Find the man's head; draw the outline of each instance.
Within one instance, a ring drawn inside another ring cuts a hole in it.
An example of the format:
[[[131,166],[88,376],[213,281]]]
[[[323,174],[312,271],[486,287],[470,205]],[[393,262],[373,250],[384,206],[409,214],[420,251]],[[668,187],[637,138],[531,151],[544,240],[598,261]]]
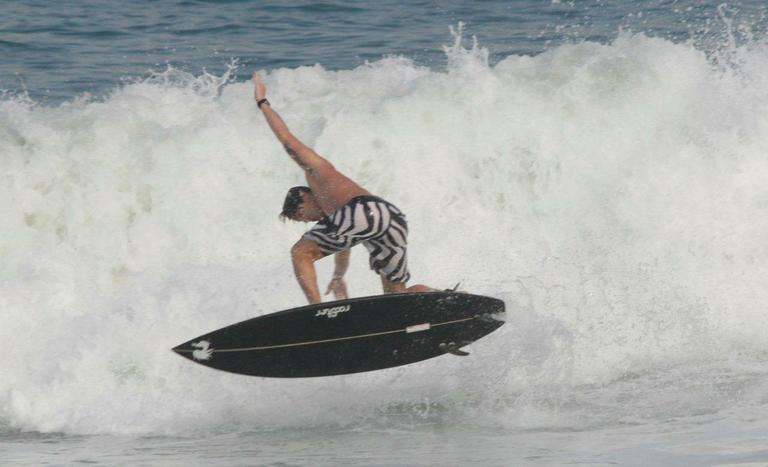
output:
[[[297,186],[290,189],[285,198],[280,218],[284,220],[288,219],[296,221],[307,222],[317,221],[324,217],[324,213],[320,207],[311,189],[305,186]]]

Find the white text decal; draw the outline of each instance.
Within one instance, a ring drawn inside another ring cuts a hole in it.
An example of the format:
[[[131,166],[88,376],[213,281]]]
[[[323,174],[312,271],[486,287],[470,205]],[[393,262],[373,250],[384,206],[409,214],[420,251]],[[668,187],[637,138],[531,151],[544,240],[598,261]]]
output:
[[[321,309],[317,311],[315,317],[325,316],[330,319],[331,318],[336,318],[338,315],[340,313],[349,311],[351,307],[349,304],[345,306],[340,306],[328,308]]]

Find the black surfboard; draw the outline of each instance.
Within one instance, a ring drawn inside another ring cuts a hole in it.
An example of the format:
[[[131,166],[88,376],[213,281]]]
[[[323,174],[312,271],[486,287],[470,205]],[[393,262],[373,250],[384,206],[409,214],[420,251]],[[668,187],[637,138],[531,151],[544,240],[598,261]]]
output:
[[[173,351],[197,363],[220,370],[252,376],[293,378],[327,376],[371,371],[413,363],[448,353],[467,355],[460,348],[492,332],[503,324],[504,302],[494,298],[458,292],[426,292],[372,296],[311,305],[282,311],[251,319],[208,333],[175,347]]]

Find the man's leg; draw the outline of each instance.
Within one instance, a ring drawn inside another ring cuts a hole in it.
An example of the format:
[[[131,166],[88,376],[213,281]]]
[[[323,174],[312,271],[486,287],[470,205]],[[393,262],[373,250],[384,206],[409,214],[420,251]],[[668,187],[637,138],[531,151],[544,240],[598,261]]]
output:
[[[301,239],[291,248],[291,254],[295,275],[310,304],[319,303],[322,301],[318,286],[314,262],[324,257],[316,242],[306,239]]]

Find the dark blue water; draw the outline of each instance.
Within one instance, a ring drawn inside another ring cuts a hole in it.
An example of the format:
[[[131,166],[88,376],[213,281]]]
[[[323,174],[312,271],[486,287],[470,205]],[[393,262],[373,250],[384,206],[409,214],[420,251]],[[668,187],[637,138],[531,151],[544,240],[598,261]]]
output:
[[[590,41],[609,42],[623,29],[677,41],[696,40],[706,49],[726,37],[727,25],[723,18],[737,24],[729,30],[741,37],[761,35],[765,30],[763,1],[740,1],[721,6],[719,2],[693,1],[529,1],[391,1],[219,1],[187,0],[148,2],[107,0],[56,2],[21,0],[0,3],[0,90],[27,93],[36,101],[59,102],[86,92],[100,96],[117,86],[121,80],[140,78],[169,66],[198,74],[203,68],[217,74],[235,62],[239,67],[233,79],[243,79],[251,69],[292,68],[320,64],[328,70],[348,69],[391,55],[403,56],[433,69],[445,66],[441,45],[451,42],[447,26],[465,21],[467,34],[476,35],[483,46],[489,49],[491,64],[510,55],[533,55],[566,42]]]

